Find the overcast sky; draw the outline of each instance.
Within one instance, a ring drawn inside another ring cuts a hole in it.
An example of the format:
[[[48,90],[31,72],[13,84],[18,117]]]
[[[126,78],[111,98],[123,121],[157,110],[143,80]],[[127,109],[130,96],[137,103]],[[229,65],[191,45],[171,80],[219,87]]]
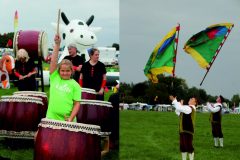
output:
[[[113,43],[120,43],[121,52],[120,61],[120,78],[121,82],[136,83],[147,80],[143,72],[144,67],[152,51],[158,42],[179,22],[181,26],[176,68],[176,76],[186,79],[187,83],[190,87],[195,86],[205,89],[209,94],[216,95],[221,94],[227,98],[231,98],[233,94],[240,94],[240,79],[239,64],[240,56],[239,52],[240,48],[240,0],[234,0],[162,0],[120,0],[90,0],[86,1],[80,0],[8,0],[0,0],[0,33],[13,32],[13,22],[14,12],[18,9],[19,17],[19,30],[42,30],[47,32],[50,46],[55,32],[50,22],[56,22],[57,18],[57,13],[59,8],[66,14],[69,20],[76,19],[86,20],[92,15],[96,16],[91,26],[104,28],[101,32],[97,33],[98,41],[96,45],[98,47],[111,45]],[[205,73],[192,58],[183,51],[183,45],[192,35],[204,29],[210,25],[224,22],[230,22],[235,24],[235,26],[227,39],[203,84],[201,87],[199,85]],[[120,41],[119,38],[119,28],[120,30]]]
[[[178,49],[176,68],[176,76],[186,80],[189,87],[195,86],[206,90],[208,94],[215,95],[221,94],[228,98],[232,98],[232,95],[240,93],[240,64],[239,66],[240,55],[240,0],[234,0],[166,0],[124,0],[120,2],[120,41],[121,47],[120,68],[121,74],[120,78],[121,82],[134,83],[142,82],[146,80],[143,70],[146,63],[151,53],[158,42],[174,27],[179,23],[181,26]],[[192,57],[184,52],[183,47],[186,41],[193,35],[211,25],[213,24],[227,22],[234,23],[235,26],[229,36],[201,87],[199,85],[206,71],[199,67],[196,61],[194,61]]]
[[[48,36],[49,46],[53,45],[53,40],[55,32],[52,26],[51,27],[51,22],[56,22],[57,18],[58,8],[65,13],[69,20],[77,19],[86,20],[93,14],[95,18],[91,26],[96,27],[102,27],[102,31],[96,34],[98,38],[98,43],[97,41],[96,47],[101,47],[110,46],[114,43],[119,43],[119,0],[0,0],[0,23],[1,21],[0,29],[0,33],[4,33],[13,32],[14,30],[13,19],[14,21],[14,14],[17,9],[19,17],[19,30],[32,30],[43,31],[47,32]]]

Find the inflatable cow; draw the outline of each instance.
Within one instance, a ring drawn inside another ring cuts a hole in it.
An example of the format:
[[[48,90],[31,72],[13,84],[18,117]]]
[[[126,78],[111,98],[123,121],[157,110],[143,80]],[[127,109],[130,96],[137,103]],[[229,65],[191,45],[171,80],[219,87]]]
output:
[[[80,54],[84,54],[87,59],[88,57],[87,49],[88,49],[94,46],[94,45],[97,41],[97,37],[96,37],[95,33],[99,32],[102,28],[100,27],[90,27],[90,26],[94,19],[94,18],[93,14],[86,22],[82,20],[76,19],[69,21],[65,14],[62,11],[61,15],[62,21],[65,23],[63,24],[59,24],[59,31],[61,35],[62,40],[64,41],[65,47],[62,53],[59,58],[58,62],[62,62],[61,61],[65,56],[69,54],[68,51],[67,46],[71,43],[73,43],[77,45],[77,48],[79,52],[80,50]],[[52,23],[52,24],[55,29],[57,28],[57,24],[56,23]]]

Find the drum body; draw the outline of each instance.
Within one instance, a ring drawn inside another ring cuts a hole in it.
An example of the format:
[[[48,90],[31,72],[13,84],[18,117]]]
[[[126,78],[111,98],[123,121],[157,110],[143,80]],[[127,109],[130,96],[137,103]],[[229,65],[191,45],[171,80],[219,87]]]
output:
[[[40,109],[42,109],[41,114],[42,114],[41,117],[46,117],[46,114],[48,106],[48,98],[46,93],[45,92],[35,91],[17,91],[13,93],[13,95],[20,96],[25,96],[36,97],[41,98],[43,103],[43,107]]]
[[[35,60],[38,60],[39,57],[43,57],[44,59],[47,57],[48,53],[48,48],[47,44],[48,44],[47,36],[46,32],[42,31],[39,31],[28,30],[24,31],[20,31],[16,32],[14,39],[14,51],[16,54],[18,50],[23,48],[24,49],[28,52],[29,56],[30,57]]]
[[[82,88],[82,95],[81,99],[85,99],[96,100],[96,91],[94,89],[86,88]]]
[[[43,105],[42,100],[39,98],[34,97],[14,96],[2,96],[0,100],[0,136],[3,137],[16,138],[33,139],[34,135],[38,128],[38,125],[42,117],[42,113],[41,113]]]
[[[46,119],[42,119],[41,121],[36,139],[34,153],[34,159],[37,160],[101,160],[100,141],[100,127],[98,126],[71,122],[59,121]]]
[[[77,122],[82,123],[98,125],[102,128],[101,129],[102,134],[110,134],[111,126],[111,122],[110,115],[112,108],[112,106],[110,102],[101,101],[97,100],[86,100],[82,99],[80,103],[81,104],[80,109],[77,115]]]

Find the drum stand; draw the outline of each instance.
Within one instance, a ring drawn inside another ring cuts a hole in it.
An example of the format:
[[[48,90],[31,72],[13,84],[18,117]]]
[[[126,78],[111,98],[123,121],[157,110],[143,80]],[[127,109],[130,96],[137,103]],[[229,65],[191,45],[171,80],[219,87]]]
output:
[[[108,135],[106,136],[101,136],[101,141],[103,144],[103,148],[102,146],[103,150],[101,152],[101,156],[102,156],[106,155],[109,151],[109,143],[110,145],[109,140],[109,136]]]
[[[43,73],[42,60],[40,57],[38,60],[37,69],[38,67],[37,78],[36,76],[37,84],[39,81],[40,79],[41,85],[41,91],[44,92],[44,88]],[[38,90],[38,84],[37,85],[37,92]]]

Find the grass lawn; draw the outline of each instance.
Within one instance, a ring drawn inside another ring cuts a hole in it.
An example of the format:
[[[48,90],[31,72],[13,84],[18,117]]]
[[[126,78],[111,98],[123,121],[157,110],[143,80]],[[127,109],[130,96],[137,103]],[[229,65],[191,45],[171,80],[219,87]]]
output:
[[[177,160],[181,159],[181,155],[179,149],[179,139],[178,124],[179,120],[177,116],[174,112],[157,112],[151,111],[147,112],[143,111],[120,111],[120,159],[123,160]],[[239,152],[240,154],[240,115],[229,114],[223,115],[223,123],[222,125],[224,137],[224,148],[214,148],[209,119],[209,113],[197,113],[196,122],[196,130],[193,141],[195,149],[195,160],[236,160],[240,159]]]

